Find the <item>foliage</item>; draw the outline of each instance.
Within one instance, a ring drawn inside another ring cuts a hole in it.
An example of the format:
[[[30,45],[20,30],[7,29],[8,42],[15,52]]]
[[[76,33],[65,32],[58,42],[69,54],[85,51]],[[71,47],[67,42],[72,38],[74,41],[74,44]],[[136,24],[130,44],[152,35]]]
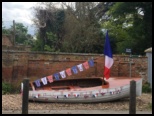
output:
[[[32,46],[31,51],[41,51],[42,43],[42,38],[41,40],[38,33],[36,33],[36,40],[34,40]]]
[[[16,27],[15,31],[16,29],[15,34],[16,32],[15,37],[16,44],[21,44],[28,45],[32,44],[33,41],[31,40],[33,39],[31,35],[26,33],[28,32],[28,27],[26,27],[21,23],[15,23],[15,27]],[[13,28],[12,26],[11,28]]]
[[[47,50],[55,52],[60,50],[59,49],[61,48],[61,44],[63,35],[63,23],[65,15],[64,14],[64,10],[53,7],[51,3],[50,2],[48,3],[44,3],[45,7],[45,9],[43,9],[39,6],[34,8],[34,11],[35,19],[33,20],[38,30],[37,33],[37,41],[39,41],[40,42],[36,42],[39,43],[41,42],[42,45],[40,47],[40,45],[38,46],[37,50],[35,46],[35,50],[41,51],[45,51]],[[52,49],[49,49],[50,48]]]
[[[6,82],[2,82],[2,95],[5,94],[18,93],[20,92],[20,86],[13,85],[10,83]]]
[[[150,47],[151,47],[152,43],[151,39],[152,37],[152,29],[150,25],[152,25],[152,5],[150,1],[150,3],[142,2],[116,2],[109,10],[107,13],[110,17],[109,20],[102,22],[102,27],[107,28],[112,33],[116,43],[116,52],[118,53],[122,53],[125,49],[126,48],[131,48],[133,54],[145,54],[144,51],[146,49]]]
[[[84,53],[102,53],[103,44],[104,39],[101,38],[103,38],[100,25],[99,26],[98,20],[95,16],[95,12],[89,9],[93,9],[90,7],[94,5],[93,4],[92,2],[88,2],[88,4],[84,2],[80,3],[76,2],[76,11],[71,11],[74,9],[68,9],[65,13],[65,20],[64,24],[65,32],[66,32],[63,38],[62,50],[65,52],[69,52]],[[85,12],[82,12],[83,11]]]
[[[47,3],[43,3],[45,7],[38,6],[34,8],[35,14],[34,12],[35,17],[34,22],[38,30],[37,41],[35,44],[40,44],[35,46],[35,50],[42,51],[50,51],[57,52],[55,51],[65,52],[69,52],[92,53],[102,53],[104,45],[105,36],[101,31],[101,29],[109,29],[109,35],[112,49],[114,54],[119,54],[124,53],[126,48],[132,48],[132,54],[136,55],[140,54],[141,55],[145,55],[144,50],[152,46],[152,40],[151,42],[152,34],[152,5],[150,1],[149,3],[143,2],[76,2],[72,3],[62,2],[64,9],[55,7],[51,1]]]
[[[24,23],[15,23],[15,43],[17,44],[32,45],[34,41],[32,35],[31,35],[27,33],[28,31],[28,27],[26,27],[22,24]],[[13,34],[13,24],[10,28],[6,29],[4,25],[3,27],[3,20],[2,22],[2,34]]]
[[[148,106],[148,108],[152,110],[152,103],[149,103]]]
[[[6,26],[5,28],[4,24],[2,20],[2,34],[11,34],[11,30],[10,29],[6,29]]]
[[[93,2],[75,2],[75,9],[72,8],[74,7],[68,6],[66,7],[68,8],[65,12],[65,17],[64,28],[66,33],[65,34],[63,38],[62,49],[64,52],[68,52],[85,53],[102,53],[103,49],[102,51],[104,40],[104,36],[102,35],[101,28],[99,23],[99,19],[95,16],[98,11],[99,10],[94,10],[97,5]]]
[[[147,83],[143,84],[142,88],[142,92],[145,93],[150,93],[152,89],[151,90],[150,83],[146,82]]]
[[[4,94],[11,93],[12,89],[12,85],[10,83],[2,82],[2,94]]]
[[[89,52],[98,53],[102,53],[103,42],[101,28],[99,23],[98,22],[99,20],[95,15],[97,11],[92,9],[95,8],[95,4],[92,2],[75,2],[75,10],[73,6],[71,6],[67,5],[64,1],[63,3],[66,8],[64,9],[59,9],[53,6],[51,2],[47,3],[45,3],[45,8],[43,9],[39,6],[34,8],[35,14],[35,20],[33,20],[38,30],[39,35],[38,36],[38,41],[42,41],[41,51],[45,51],[47,50],[55,52],[59,51],[64,52],[72,52],[91,53]],[[40,48],[36,49],[40,51]]]

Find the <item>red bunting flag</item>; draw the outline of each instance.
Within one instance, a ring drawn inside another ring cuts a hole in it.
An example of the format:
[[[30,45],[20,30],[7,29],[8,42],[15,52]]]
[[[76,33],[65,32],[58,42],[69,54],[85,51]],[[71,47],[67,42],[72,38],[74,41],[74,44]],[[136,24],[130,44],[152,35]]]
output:
[[[85,68],[86,69],[90,68],[89,67],[89,65],[87,61],[83,63],[83,65]]]
[[[53,82],[53,76],[51,75],[49,76],[47,76],[47,78],[50,83]]]
[[[66,69],[66,72],[68,76],[71,76],[72,75],[71,68],[67,68],[69,69]]]

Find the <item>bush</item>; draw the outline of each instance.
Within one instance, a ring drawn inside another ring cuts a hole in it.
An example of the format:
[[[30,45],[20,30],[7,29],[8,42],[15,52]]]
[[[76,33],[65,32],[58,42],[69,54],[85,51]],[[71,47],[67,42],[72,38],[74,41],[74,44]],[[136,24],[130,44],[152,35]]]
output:
[[[10,93],[8,94],[13,94],[20,93],[21,86],[17,84],[14,84],[6,82],[2,82],[2,95],[6,94]]]
[[[145,93],[150,93],[151,92],[150,83],[146,82],[147,83],[143,84],[142,88],[142,92]]]
[[[10,83],[2,82],[2,94],[11,93],[12,89],[12,85]]]

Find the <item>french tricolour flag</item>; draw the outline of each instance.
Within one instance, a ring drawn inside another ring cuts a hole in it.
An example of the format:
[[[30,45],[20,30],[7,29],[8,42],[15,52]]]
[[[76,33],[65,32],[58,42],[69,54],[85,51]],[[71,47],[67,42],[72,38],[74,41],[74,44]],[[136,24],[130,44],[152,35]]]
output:
[[[113,64],[112,51],[111,52],[110,41],[108,35],[108,30],[106,33],[105,44],[104,48],[105,47],[104,49],[105,61],[104,74],[104,76],[107,80],[110,76],[110,69]]]

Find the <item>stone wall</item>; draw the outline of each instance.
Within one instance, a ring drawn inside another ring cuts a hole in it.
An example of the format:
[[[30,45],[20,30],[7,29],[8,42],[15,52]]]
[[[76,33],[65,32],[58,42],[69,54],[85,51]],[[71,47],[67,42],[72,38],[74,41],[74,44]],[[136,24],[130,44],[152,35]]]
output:
[[[8,82],[19,83],[26,77],[30,78],[31,82],[37,79],[40,79],[45,76],[48,76],[66,69],[84,62],[89,60],[90,59],[94,59],[94,63],[95,63],[94,67],[92,67],[83,71],[84,72],[80,72],[77,74],[73,74],[72,76],[68,76],[66,77],[67,79],[72,78],[83,78],[98,77],[102,77],[103,73],[104,65],[104,56],[101,54],[89,54],[69,53],[61,53],[41,52],[33,52],[21,51],[3,50],[2,53],[2,80]],[[114,63],[111,69],[111,77],[117,77],[125,76],[129,77],[130,75],[130,64],[129,60],[130,60],[129,56],[125,55],[113,55],[114,61]],[[143,76],[145,81],[147,78],[147,57],[132,57],[131,60],[131,76],[133,77],[140,76],[140,74],[145,74],[141,76]]]

